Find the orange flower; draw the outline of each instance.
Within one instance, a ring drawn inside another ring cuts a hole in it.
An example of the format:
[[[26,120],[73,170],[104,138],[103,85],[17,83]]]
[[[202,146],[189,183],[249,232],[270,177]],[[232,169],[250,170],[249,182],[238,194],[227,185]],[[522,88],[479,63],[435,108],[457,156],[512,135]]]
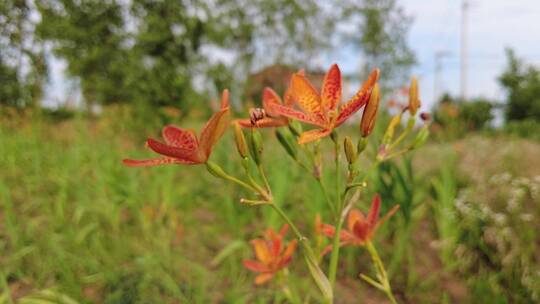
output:
[[[260,273],[255,279],[255,284],[259,285],[268,282],[279,271],[286,267],[290,262],[297,245],[297,241],[293,240],[285,247],[283,243],[283,239],[288,229],[288,225],[284,225],[278,234],[273,229],[269,228],[266,232],[263,239],[255,239],[251,241],[256,257],[258,261],[248,260],[243,260],[243,265],[249,270]]]
[[[337,64],[332,64],[324,79],[321,94],[317,91],[304,75],[297,73],[293,75],[290,83],[289,92],[291,99],[298,104],[301,110],[298,110],[291,105],[283,105],[276,103],[269,104],[269,108],[273,113],[320,127],[317,129],[304,132],[299,139],[299,143],[306,143],[328,135],[348,118],[362,107],[369,99],[373,87],[377,81],[379,74],[379,69],[373,70],[368,79],[352,99],[338,109],[342,94],[341,73]]]
[[[278,94],[272,89],[266,86],[263,92],[262,103],[264,111],[264,117],[256,120],[255,124],[253,123],[253,119],[240,119],[236,121],[244,128],[250,128],[254,127],[258,128],[262,128],[279,127],[287,125],[289,122],[288,118],[279,114],[272,109],[273,104],[289,106],[293,106],[293,101],[290,94],[290,90],[287,90],[284,95],[284,101],[280,98]],[[299,70],[296,74],[304,76],[304,70]]]
[[[389,218],[399,209],[399,205],[394,206],[382,219],[378,219],[381,202],[380,196],[378,194],[373,198],[371,207],[367,217],[367,219],[360,210],[354,209],[349,212],[347,222],[347,229],[340,232],[340,246],[353,245],[360,246],[371,240],[379,226],[385,222]],[[326,224],[321,224],[321,229],[323,234],[329,237],[334,237],[335,233],[335,229],[333,226]],[[324,255],[332,249],[332,246],[328,246],[323,252]]]
[[[229,123],[230,112],[229,101],[229,94],[228,90],[224,90],[222,96],[221,109],[210,118],[201,131],[199,138],[197,138],[195,131],[191,129],[184,129],[169,125],[163,128],[162,133],[165,143],[149,138],[146,143],[148,147],[157,153],[163,155],[163,157],[141,160],[124,159],[123,163],[128,166],[153,166],[165,164],[187,164],[189,165],[206,163],[212,151],[213,147],[221,137],[225,131]]]

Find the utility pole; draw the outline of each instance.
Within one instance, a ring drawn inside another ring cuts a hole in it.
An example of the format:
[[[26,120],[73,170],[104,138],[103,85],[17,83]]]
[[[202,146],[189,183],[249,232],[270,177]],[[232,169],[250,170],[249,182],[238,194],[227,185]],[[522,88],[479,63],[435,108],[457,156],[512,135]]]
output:
[[[468,65],[467,58],[467,40],[468,22],[467,18],[469,5],[468,0],[462,0],[461,11],[461,43],[460,66],[460,99],[465,100],[467,96],[467,69]]]
[[[440,51],[436,51],[435,55],[434,74],[433,92],[433,96],[434,104],[439,100],[441,85],[442,60],[445,57],[450,56],[449,52],[442,50],[438,50]]]

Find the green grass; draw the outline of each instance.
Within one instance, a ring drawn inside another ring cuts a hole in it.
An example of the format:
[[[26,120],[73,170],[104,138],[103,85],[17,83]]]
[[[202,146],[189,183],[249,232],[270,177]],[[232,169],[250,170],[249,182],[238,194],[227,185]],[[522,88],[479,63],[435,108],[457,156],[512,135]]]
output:
[[[127,168],[120,163],[123,157],[148,157],[153,155],[120,124],[109,121],[88,121],[78,118],[57,124],[39,122],[0,125],[0,302],[14,298],[27,303],[146,303],[266,303],[274,301],[273,289],[253,286],[254,275],[242,268],[241,259],[253,257],[248,240],[258,236],[268,225],[276,228],[284,224],[270,208],[242,206],[238,201],[249,194],[239,188],[212,177],[203,166],[167,166],[151,168]],[[437,302],[444,298],[463,303],[480,299],[475,293],[489,287],[487,283],[467,283],[472,276],[447,270],[443,263],[451,258],[452,248],[430,249],[430,244],[453,233],[451,221],[443,213],[450,212],[457,189],[458,174],[443,170],[438,179],[441,162],[436,158],[452,149],[448,144],[433,144],[412,156],[414,165],[398,163],[388,174],[394,178],[406,179],[415,171],[411,186],[402,180],[394,186],[383,176],[374,176],[367,192],[386,191],[387,204],[402,203],[407,212],[391,220],[377,241],[384,261],[399,261],[408,267],[393,266],[395,286],[399,298],[415,302]],[[313,219],[318,212],[328,219],[323,196],[313,179],[302,172],[281,149],[272,132],[264,131],[266,150],[264,160],[277,203],[287,210],[307,235],[313,235]],[[383,302],[381,295],[357,279],[358,272],[369,273],[368,257],[362,249],[345,249],[338,274],[338,294],[343,303],[358,303],[361,297]],[[241,175],[239,160],[229,131],[211,158],[230,173]],[[317,290],[312,284],[298,255],[291,266],[291,274],[297,288],[314,300],[318,298]],[[325,181],[332,182],[331,154],[324,155],[327,162]],[[456,169],[474,186],[473,169]],[[447,286],[448,277],[460,288],[465,288],[465,296]],[[358,206],[365,211],[369,195],[365,195]],[[499,159],[516,162],[516,158],[503,155]],[[432,180],[437,195],[429,196]],[[331,150],[328,139],[322,146],[325,151]],[[463,152],[457,152],[466,162],[471,162]],[[435,266],[441,273],[433,273]]]

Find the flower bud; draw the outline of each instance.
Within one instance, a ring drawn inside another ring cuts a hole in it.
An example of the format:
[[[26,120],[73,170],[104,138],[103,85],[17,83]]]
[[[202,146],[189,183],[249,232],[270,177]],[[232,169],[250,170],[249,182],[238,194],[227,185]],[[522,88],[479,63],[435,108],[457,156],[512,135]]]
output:
[[[375,125],[376,114],[377,114],[380,98],[379,85],[375,84],[371,93],[370,98],[364,109],[360,125],[360,128],[362,137],[366,137],[370,135]]]
[[[294,120],[290,120],[289,125],[288,125],[291,132],[297,137],[301,135],[303,131],[302,128],[301,124],[298,121]]]
[[[427,112],[422,112],[421,114],[420,112],[420,118],[423,120],[421,121],[427,122],[431,120],[431,115]]]
[[[418,94],[418,84],[417,80],[414,76],[411,81],[411,82],[409,90],[409,102],[408,109],[411,115],[414,116],[421,105]]]
[[[416,149],[420,147],[425,144],[429,135],[429,130],[427,126],[425,126],[421,128],[421,129],[418,133],[412,145],[411,144],[411,149]]]
[[[364,151],[367,146],[368,142],[368,141],[365,137],[361,137],[358,142],[357,147],[357,151],[358,155]]]
[[[349,164],[354,164],[356,161],[358,157],[358,155],[352,142],[351,138],[348,136],[347,135],[344,139],[344,148],[346,157]]]
[[[286,151],[292,158],[296,160],[297,158],[297,150],[295,144],[296,141],[292,141],[287,138],[287,136],[282,129],[276,129],[276,136],[278,140],[283,147]],[[290,134],[291,133],[287,134],[290,135]]]
[[[257,165],[261,164],[261,159],[263,151],[263,142],[262,137],[260,133],[257,129],[253,128],[252,130],[251,128],[250,145],[250,151],[252,156],[254,160]]]
[[[207,161],[206,164],[207,170],[214,176],[220,178],[227,178],[227,175],[221,167],[215,163],[211,161]]]
[[[401,122],[401,113],[397,115],[393,116],[387,128],[383,137],[383,142],[384,144],[388,144],[391,142],[394,135],[395,129],[397,125]]]
[[[242,130],[240,126],[236,121],[234,124],[234,134],[236,145],[238,152],[242,158],[244,158],[248,157],[248,149],[246,141]]]

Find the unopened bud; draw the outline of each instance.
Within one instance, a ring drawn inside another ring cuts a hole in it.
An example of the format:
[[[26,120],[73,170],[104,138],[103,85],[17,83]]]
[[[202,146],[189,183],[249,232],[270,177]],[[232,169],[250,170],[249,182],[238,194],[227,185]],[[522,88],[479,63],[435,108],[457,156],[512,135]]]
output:
[[[234,134],[236,145],[238,152],[242,158],[244,158],[248,157],[248,149],[244,134],[240,126],[236,121],[234,124]]]
[[[257,165],[261,164],[261,160],[263,151],[263,142],[262,137],[259,131],[255,128],[251,129],[250,144],[250,150],[252,157]]]
[[[295,144],[296,146],[296,141],[293,141],[289,140],[287,134],[285,134],[283,130],[281,129],[276,129],[276,136],[278,140],[283,147],[286,151],[293,159],[297,159],[297,150]]]
[[[221,167],[215,163],[211,161],[207,161],[206,166],[208,171],[214,176],[220,178],[227,178],[227,175]]]
[[[383,137],[383,142],[384,144],[388,144],[391,142],[394,135],[395,129],[397,125],[401,122],[401,113],[397,115],[393,116],[387,128]]]
[[[350,137],[348,136],[346,136],[344,140],[344,148],[346,157],[349,164],[354,164],[356,161],[358,157],[358,155]]]
[[[358,155],[364,151],[367,146],[368,142],[367,138],[363,137],[361,137],[358,142],[357,147],[357,151]]]
[[[421,128],[421,129],[418,133],[412,145],[411,144],[411,149],[416,149],[420,147],[425,144],[427,140],[429,135],[429,131],[428,126],[425,126]]]
[[[360,128],[362,137],[366,137],[371,134],[374,127],[380,99],[379,85],[375,84],[371,93],[370,98],[364,109],[360,125]]]
[[[303,131],[302,128],[301,124],[297,121],[295,120],[291,120],[288,126],[289,126],[290,131],[297,137],[301,135]]]
[[[411,81],[411,82],[409,90],[409,102],[408,109],[411,115],[414,116],[421,105],[418,93],[418,83],[416,77],[413,77]]]

